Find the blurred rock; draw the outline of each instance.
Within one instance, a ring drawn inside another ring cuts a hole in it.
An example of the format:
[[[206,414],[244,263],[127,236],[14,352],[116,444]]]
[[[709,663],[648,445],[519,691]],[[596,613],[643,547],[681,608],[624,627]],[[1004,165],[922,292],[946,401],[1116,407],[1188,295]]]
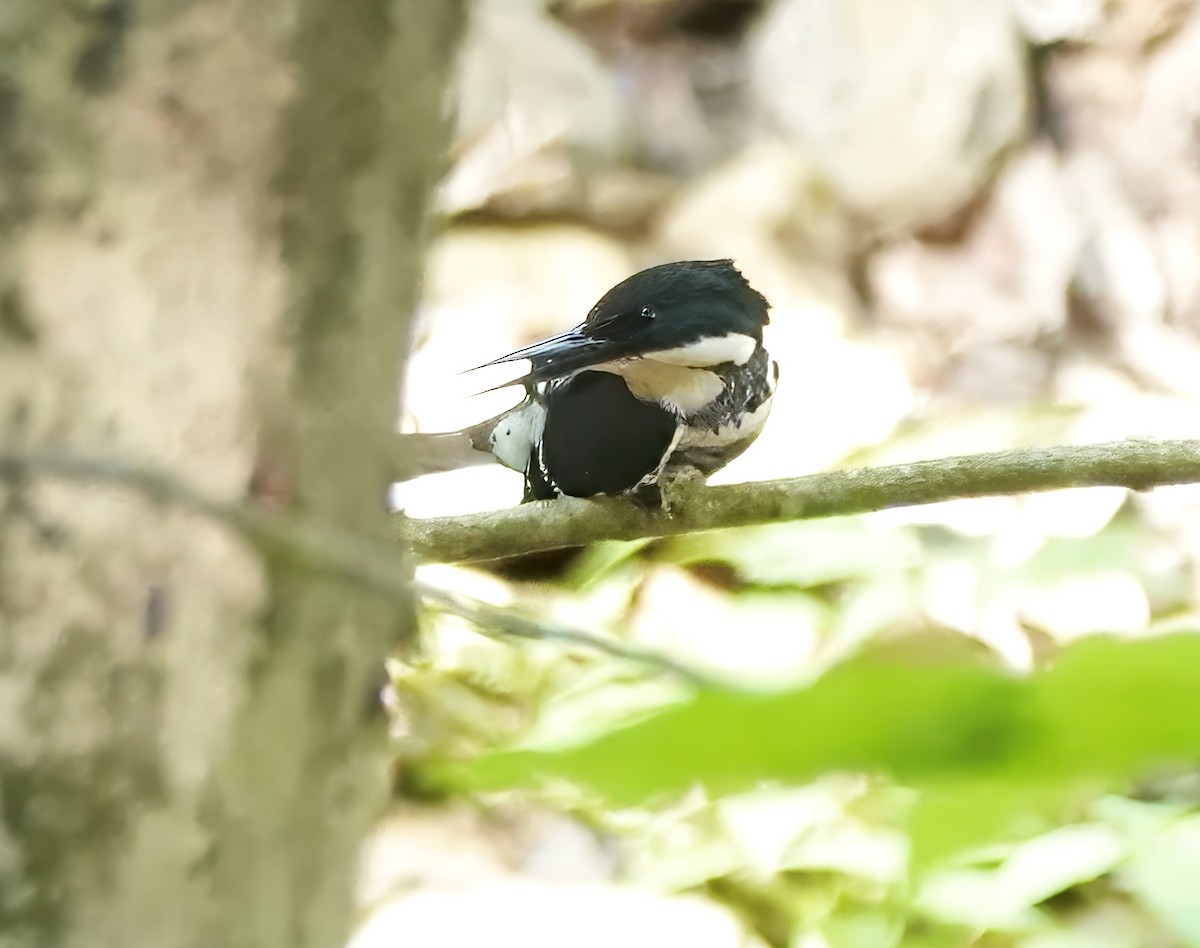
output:
[[[595,172],[587,181],[581,212],[592,225],[612,231],[642,232],[651,227],[654,219],[675,196],[678,190],[678,182],[667,175],[645,169],[629,167],[616,167]]]
[[[758,114],[750,106],[744,43],[745,31],[764,5],[763,0],[560,0],[554,5],[557,14],[595,49],[614,72],[632,126],[638,163],[686,179],[736,154],[762,130]]]
[[[783,269],[814,264],[840,268],[861,249],[861,241],[845,207],[830,190],[822,174],[799,152],[778,142],[763,142],[746,147],[740,154],[689,183],[662,218],[656,237],[669,247],[686,255],[725,254],[744,261],[747,257],[778,257],[784,247],[790,257]]]
[[[1184,210],[1172,214],[1155,222],[1151,236],[1165,283],[1168,314],[1171,322],[1193,332],[1200,330],[1200,219]]]
[[[361,860],[357,898],[361,905],[369,906],[389,899],[397,893],[416,888],[471,885],[511,876],[517,855],[499,827],[466,805],[427,807],[413,805],[396,811],[372,833],[365,843]]]
[[[480,948],[499,945],[527,948],[614,948],[658,948],[669,945],[686,945],[692,948],[761,948],[763,942],[748,933],[729,911],[697,898],[660,896],[649,892],[612,886],[556,884],[527,881],[507,881],[449,891],[415,893],[395,901],[372,915],[350,942],[350,948]]]
[[[514,826],[514,832],[522,847],[520,869],[527,878],[559,883],[581,883],[611,880],[616,867],[614,852],[604,846],[596,834],[577,821],[563,814],[546,811],[532,811],[520,815]]]
[[[1139,45],[1112,33],[1112,23],[1091,46],[1048,62],[1044,78],[1056,112],[1064,117],[1060,124],[1067,153],[1063,164],[1084,238],[1071,286],[1072,329],[1100,335],[1108,357],[1147,385],[1195,398],[1200,397],[1200,347],[1194,337],[1200,325],[1200,167],[1196,162],[1196,128],[1200,120],[1200,104],[1192,92],[1200,83],[1200,14],[1193,5],[1146,4],[1162,13],[1152,31],[1157,44],[1143,53]],[[1132,5],[1123,4],[1115,16],[1132,15]]]
[[[643,41],[657,41],[668,35],[686,35],[716,39],[741,33],[747,20],[755,15],[770,0],[551,0],[551,6],[556,14],[583,28],[589,21],[593,30],[598,21],[609,21],[609,33],[613,32],[612,21],[619,21],[618,29]]]
[[[776,121],[781,132],[811,156],[846,202],[873,224],[885,230],[903,230],[939,222],[969,202],[985,183],[999,157],[1024,135],[1027,100],[1025,56],[1008,0],[980,0],[967,4],[952,0],[893,0],[885,5],[867,0],[779,0],[758,24],[751,46],[750,74],[755,101]]]
[[[1162,40],[1182,26],[1196,10],[1195,0],[1110,0],[1106,5],[1106,14],[1093,37],[1095,41],[1103,45],[1131,52],[1139,52]]]
[[[625,117],[613,75],[584,43],[545,13],[542,0],[476,0],[460,56],[454,164],[438,193],[438,208],[449,215],[489,207],[513,216],[568,212],[581,205],[586,170],[614,163],[626,148]]]
[[[1197,295],[1198,242],[1197,223],[1200,219],[1200,165],[1197,161],[1197,129],[1200,125],[1200,103],[1193,91],[1200,87],[1200,8],[1193,6],[1190,19],[1181,30],[1161,43],[1147,61],[1139,106],[1134,113],[1117,116],[1107,143],[1117,163],[1120,180],[1150,231],[1147,237],[1157,251],[1159,269],[1167,297],[1169,320],[1200,331],[1200,300]]]
[[[363,848],[357,894],[358,904],[370,908],[395,899],[400,894],[417,890],[458,890],[526,877],[552,879],[557,882],[603,882],[613,875],[614,859],[596,835],[565,814],[522,806],[495,806],[485,814],[472,806],[456,803],[433,806],[410,803],[397,808],[371,835]]]
[[[1128,51],[1121,43],[1126,37],[1106,34],[1095,42],[1047,59],[1042,73],[1047,95],[1064,118],[1067,149],[1090,149],[1091,161],[1111,163],[1113,177],[1135,212],[1149,220],[1171,216],[1184,205],[1193,205],[1200,196],[1200,171],[1195,164],[1195,124],[1200,115],[1200,104],[1191,92],[1200,81],[1200,10],[1188,3],[1191,16],[1146,53]],[[1138,4],[1123,4],[1120,10],[1139,8]]]
[[[1134,323],[1143,325],[1162,321],[1166,302],[1166,287],[1153,251],[1150,232],[1137,213],[1113,172],[1113,166],[1103,157],[1089,150],[1073,157],[1065,168],[1076,196],[1074,202],[1084,235],[1071,286],[1076,322],[1082,317],[1091,327],[1117,331]]]
[[[1104,21],[1106,0],[1011,0],[1017,21],[1026,37],[1034,44],[1049,44],[1061,42],[1082,40],[1096,32]]]
[[[925,385],[970,401],[1023,400],[1036,397],[1046,386],[1052,366],[1051,352],[1038,348],[1037,343],[1061,333],[1066,325],[1068,290],[1084,236],[1072,195],[1051,149],[1044,146],[1026,149],[1004,172],[963,243],[956,245],[909,240],[890,245],[868,262],[867,277],[879,321],[898,336],[900,346],[908,353],[911,374]]]

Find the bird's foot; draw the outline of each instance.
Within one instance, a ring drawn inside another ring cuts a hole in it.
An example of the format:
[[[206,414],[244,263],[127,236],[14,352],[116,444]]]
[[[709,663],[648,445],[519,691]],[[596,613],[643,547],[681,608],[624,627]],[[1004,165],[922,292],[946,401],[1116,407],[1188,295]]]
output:
[[[669,510],[661,489],[657,482],[638,486],[626,494],[632,504],[644,512],[652,515],[666,513],[669,517]]]
[[[706,476],[700,471],[690,466],[673,470],[659,478],[655,483],[641,486],[631,493],[631,497],[638,506],[647,511],[671,516],[673,508],[682,503],[687,497],[704,484]]]

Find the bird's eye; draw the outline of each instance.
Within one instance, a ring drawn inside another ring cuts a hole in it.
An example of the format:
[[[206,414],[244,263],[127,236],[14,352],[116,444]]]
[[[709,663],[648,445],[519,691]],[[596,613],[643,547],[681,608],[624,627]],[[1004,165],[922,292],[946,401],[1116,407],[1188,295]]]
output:
[[[644,306],[641,310],[640,316],[644,319],[654,319],[656,314],[652,308],[648,306]]]

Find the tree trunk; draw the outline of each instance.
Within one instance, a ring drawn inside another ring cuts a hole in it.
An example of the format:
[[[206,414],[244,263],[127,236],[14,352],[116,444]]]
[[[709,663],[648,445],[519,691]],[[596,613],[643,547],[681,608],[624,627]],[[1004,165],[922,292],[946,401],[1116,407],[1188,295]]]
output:
[[[446,139],[441,107],[462,9],[448,0],[115,0],[75,3],[4,0],[0,10],[0,446],[60,446],[153,463],[221,498],[295,509],[369,536],[382,534],[387,457],[419,273],[422,224]],[[381,600],[243,543],[223,526],[119,490],[36,478],[0,485],[0,946],[337,946],[349,931],[356,850],[385,792],[383,726],[376,699],[383,655],[412,626],[408,605]]]

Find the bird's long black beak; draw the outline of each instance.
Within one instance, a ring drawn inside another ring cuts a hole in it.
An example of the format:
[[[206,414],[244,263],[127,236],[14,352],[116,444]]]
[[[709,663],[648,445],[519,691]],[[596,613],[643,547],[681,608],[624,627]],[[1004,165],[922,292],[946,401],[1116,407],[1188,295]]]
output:
[[[602,363],[616,356],[606,342],[585,336],[578,327],[547,338],[531,345],[505,355],[468,371],[523,359],[530,360],[532,368],[528,376],[520,380],[536,382],[551,378],[560,377],[573,371]]]

